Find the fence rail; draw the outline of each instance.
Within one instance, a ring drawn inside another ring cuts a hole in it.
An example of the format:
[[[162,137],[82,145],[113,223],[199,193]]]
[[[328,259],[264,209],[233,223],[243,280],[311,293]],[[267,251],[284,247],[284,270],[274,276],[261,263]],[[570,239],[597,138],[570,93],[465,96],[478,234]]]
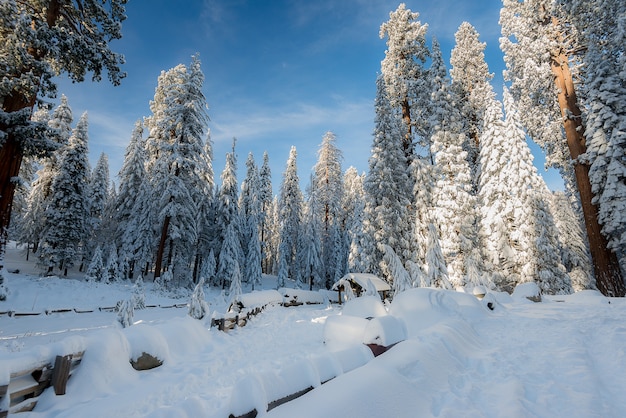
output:
[[[84,352],[77,352],[42,361],[22,370],[11,372],[9,376],[9,381],[0,382],[0,418],[4,418],[11,414],[33,410],[40,396],[46,388],[53,386],[56,395],[64,395],[67,382],[82,359]]]
[[[64,395],[68,380],[81,361],[85,351],[72,353],[62,356],[58,356],[54,359],[45,359],[23,370],[10,373],[9,381],[2,381],[0,375],[0,418],[5,418],[10,414],[32,411],[44,390],[52,386],[56,395]],[[276,305],[288,307],[303,305],[305,303],[290,301],[275,304],[267,304],[251,308],[245,308],[235,314],[230,313],[222,317],[212,319],[210,326],[225,332],[232,329],[245,326],[253,316],[259,315],[268,305]],[[117,307],[101,307],[94,310],[68,309],[55,309],[42,312],[22,312],[8,311],[0,312],[0,316],[5,315],[12,317],[47,315],[58,313],[91,313],[96,311],[113,312]],[[163,305],[149,305],[145,308],[179,308],[188,307],[184,304]],[[316,302],[306,302],[307,306]]]

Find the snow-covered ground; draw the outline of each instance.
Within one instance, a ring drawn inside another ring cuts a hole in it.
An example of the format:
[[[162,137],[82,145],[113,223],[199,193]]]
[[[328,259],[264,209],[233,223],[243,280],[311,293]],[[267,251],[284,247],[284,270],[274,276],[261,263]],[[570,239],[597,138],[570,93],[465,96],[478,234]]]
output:
[[[345,337],[341,345],[324,343],[324,339],[334,337],[331,329],[325,329],[326,318],[342,315],[341,307],[325,305],[268,308],[246,326],[225,333],[187,316],[187,308],[153,308],[135,311],[135,325],[123,330],[116,322],[116,313],[96,310],[91,313],[66,312],[20,317],[0,316],[0,376],[38,356],[85,348],[84,359],[69,381],[66,396],[56,396],[50,389],[42,395],[35,410],[22,417],[223,417],[271,402],[281,386],[298,390],[310,384],[315,390],[258,416],[281,417],[621,417],[626,416],[626,324],[626,299],[608,299],[593,291],[545,299],[540,304],[499,294],[493,312],[470,294],[416,288],[402,294],[387,307],[389,315],[400,321],[408,338],[377,358],[366,354],[356,331],[353,344]],[[0,302],[0,311],[31,312],[69,308],[92,309],[111,305],[129,297],[130,286],[121,284],[99,285],[80,282],[78,274],[69,279],[39,278],[24,264],[17,267],[19,254],[9,253],[8,269],[20,268],[20,273],[8,275],[9,301]],[[128,359],[148,350],[165,361],[160,368],[139,372],[131,368]],[[187,302],[187,296],[159,294],[146,285],[146,304],[169,306]],[[225,309],[217,291],[206,291],[212,310]],[[318,384],[331,374],[339,376],[322,385]],[[265,278],[268,289],[276,283],[270,278]],[[353,305],[350,314],[359,315]]]

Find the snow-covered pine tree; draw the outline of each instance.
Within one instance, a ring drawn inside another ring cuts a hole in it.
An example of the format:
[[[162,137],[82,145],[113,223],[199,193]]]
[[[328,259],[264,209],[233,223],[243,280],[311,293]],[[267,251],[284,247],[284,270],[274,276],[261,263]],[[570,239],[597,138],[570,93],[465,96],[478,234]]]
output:
[[[142,275],[146,277],[150,268],[149,266],[153,259],[156,247],[156,243],[157,237],[154,228],[156,221],[156,214],[154,210],[153,199],[153,193],[154,189],[149,179],[147,177],[140,183],[135,202],[131,210],[132,216],[129,220],[124,239],[122,248],[125,256],[132,260],[131,265],[136,270],[138,267]]]
[[[134,319],[134,308],[132,299],[126,299],[121,302],[118,309],[117,320],[121,325],[123,329],[133,325]]]
[[[407,9],[405,4],[401,3],[396,10],[389,13],[389,20],[381,25],[379,34],[381,39],[387,37],[387,49],[385,53],[385,57],[381,63],[381,71],[390,106],[396,114],[401,115],[404,126],[399,130],[402,134],[401,141],[401,148],[405,155],[406,160],[410,163],[413,158],[416,137],[426,150],[430,148],[426,142],[430,139],[425,136],[426,126],[422,124],[424,120],[423,113],[428,109],[424,104],[428,100],[427,71],[424,65],[430,55],[425,38],[427,26],[418,20],[419,14]]]
[[[271,240],[272,234],[273,194],[271,176],[271,170],[269,164],[269,157],[266,150],[263,155],[263,163],[259,171],[259,201],[261,206],[260,221],[260,236],[262,256],[262,271],[269,274],[271,270],[272,251]]]
[[[243,259],[243,251],[241,248],[241,237],[240,239],[241,225],[240,214],[238,204],[237,162],[235,150],[236,139],[233,139],[232,150],[226,154],[226,159],[225,166],[221,174],[221,185],[217,194],[217,202],[216,213],[217,219],[216,223],[220,246],[217,250],[218,258],[222,243],[226,239],[227,231],[231,225],[238,244],[235,248],[236,252],[235,256],[238,262]]]
[[[342,206],[344,190],[342,170],[341,166],[342,154],[335,144],[336,138],[335,134],[331,132],[326,132],[319,147],[317,161],[313,168],[312,187],[312,193],[311,198],[315,200],[313,206],[318,212],[311,214],[320,218],[318,225],[321,229],[318,235],[321,239],[321,275],[328,289],[336,280],[336,270],[341,268],[342,262],[345,258],[344,254],[345,250],[342,239],[343,231],[342,223],[343,219],[343,210]]]
[[[228,306],[233,305],[239,299],[242,294],[242,283],[241,272],[239,264],[235,259],[233,265],[232,276],[228,279],[230,280],[229,295],[228,293],[229,299]]]
[[[212,285],[217,285],[216,280],[216,261],[214,253],[212,249],[210,249],[208,256],[204,258],[201,269],[200,274],[200,278],[204,279],[205,283],[214,284]]]
[[[197,212],[207,190],[203,175],[206,171],[203,138],[208,120],[206,100],[202,91],[204,78],[198,57],[193,55],[190,67],[181,64],[161,74],[151,107],[153,114],[147,121],[150,132],[148,140],[151,157],[156,159],[148,162],[148,173],[160,195],[157,212],[161,231],[155,264],[155,277],[160,274],[166,247],[168,248],[167,258],[172,262],[178,280],[182,280],[185,286],[191,278],[190,269],[196,254],[194,249],[198,242],[199,219]],[[178,256],[172,257],[175,252]]]
[[[92,281],[99,282],[104,281],[104,277],[106,272],[104,266],[101,247],[97,246],[94,251],[91,261],[87,269],[85,277],[87,281],[92,282]]]
[[[412,287],[412,279],[400,260],[391,247],[385,244],[381,244],[381,251],[384,255],[384,266],[387,276],[393,277],[393,295],[394,297],[400,293]]]
[[[622,2],[599,0],[585,1],[576,0],[569,2],[562,2],[569,18],[581,32],[582,42],[585,46],[582,58],[582,89],[585,105],[583,114],[587,151],[583,158],[590,166],[589,176],[598,209],[599,222],[602,226],[602,233],[607,237],[609,248],[615,252],[620,262],[623,277],[626,277],[626,220],[624,216],[626,209],[626,111],[623,104],[626,99],[626,85],[624,33],[624,16],[626,16],[626,5]]]
[[[554,192],[552,195],[551,205],[555,223],[558,231],[558,238],[560,243],[561,259],[570,278],[573,290],[578,291],[593,288],[595,288],[595,281],[593,277],[589,253],[584,236],[585,237],[582,227],[572,207],[571,199],[563,192]]]
[[[201,173],[206,191],[202,196],[198,209],[198,213],[199,217],[198,226],[199,231],[198,236],[198,242],[194,267],[194,280],[198,280],[198,270],[203,264],[205,259],[213,249],[214,250],[216,237],[215,224],[215,189],[213,165],[213,146],[210,131],[205,138],[203,157],[205,161],[205,171]]]
[[[241,186],[241,192],[239,196],[239,210],[241,234],[241,242],[244,258],[244,272],[243,281],[246,283],[253,279],[258,279],[260,283],[261,264],[260,247],[260,242],[256,243],[251,240],[259,241],[259,233],[261,213],[261,206],[259,198],[259,173],[252,153],[249,153],[246,163],[246,176]],[[259,265],[250,266],[250,262],[258,263]],[[259,246],[259,255],[256,254],[256,247]],[[254,276],[248,276],[248,268]],[[248,254],[251,249],[255,254]]]
[[[463,148],[467,140],[463,127],[461,114],[456,106],[458,99],[451,88],[438,44],[434,38],[432,50],[433,61],[431,67],[433,78],[432,108],[429,121],[432,134],[432,151],[435,156],[435,187],[433,191],[433,220],[439,229],[441,249],[448,268],[449,279],[455,288],[464,286],[466,278],[466,258],[471,256],[475,247],[479,247],[478,232],[477,200],[473,194],[472,175],[466,152]]]
[[[351,166],[346,171],[344,175],[344,203],[345,229],[348,236],[348,257],[347,262],[349,271],[363,273],[368,272],[371,261],[367,259],[367,254],[363,249],[368,245],[364,242],[368,239],[364,232],[365,202],[365,192],[364,188],[365,174],[359,175],[356,169]]]
[[[109,248],[108,256],[104,276],[104,282],[108,284],[109,283],[114,283],[120,279],[120,269],[118,256],[117,251],[115,244],[111,244]]]
[[[2,270],[4,271],[0,271],[0,301],[4,301],[7,299],[8,295],[8,289],[6,283],[5,284],[6,278],[5,280],[6,274],[6,270]]]
[[[321,236],[323,229],[321,222],[319,205],[321,204],[316,195],[318,183],[314,179],[316,174],[312,174],[308,194],[307,203],[304,208],[303,221],[302,229],[303,233],[299,235],[299,252],[301,255],[301,267],[302,274],[299,282],[302,283],[301,287],[308,286],[310,291],[314,287],[320,287],[325,279],[322,258],[322,241]]]
[[[451,52],[450,62],[451,66],[450,75],[452,79],[452,89],[456,95],[457,107],[461,113],[461,121],[464,125],[464,131],[466,135],[466,140],[463,147],[467,154],[467,158],[470,165],[474,193],[478,190],[478,158],[480,133],[483,127],[483,114],[486,107],[485,99],[490,89],[490,81],[493,77],[488,68],[484,54],[486,44],[479,41],[479,35],[475,28],[468,22],[463,22],[455,34],[455,45]]]
[[[204,288],[204,279],[201,277],[199,281],[196,285],[190,299],[189,304],[188,315],[197,320],[201,320],[208,316],[210,312],[210,308],[208,303],[206,301],[203,286]]]
[[[3,1],[0,5],[0,14],[3,18],[0,27],[0,53],[2,57],[3,81],[0,87],[0,134],[3,138],[0,154],[0,273],[4,266],[4,257],[13,196],[23,157],[44,156],[58,146],[43,134],[45,130],[42,123],[32,119],[32,109],[40,96],[54,97],[56,93],[55,76],[65,72],[72,81],[79,82],[84,80],[86,72],[92,73],[92,80],[100,81],[104,69],[108,72],[108,78],[116,86],[125,75],[118,66],[124,61],[122,56],[109,50],[109,41],[121,38],[121,23],[125,18],[124,0],[108,0],[102,3],[94,2],[44,2],[26,0],[22,1]]]
[[[217,280],[222,289],[225,289],[234,275],[235,265],[239,265],[240,242],[238,236],[235,231],[235,226],[232,224],[228,224],[226,231],[226,235],[223,241],[221,250],[218,257],[219,258],[217,274]]]
[[[298,264],[298,237],[301,232],[302,215],[303,205],[303,196],[300,188],[297,170],[297,152],[295,146],[292,146],[283,176],[279,198],[279,217],[281,221],[280,228],[280,232],[279,257],[283,259],[287,270],[286,276],[295,280],[299,277]],[[279,277],[282,264],[283,260],[279,260]]]
[[[288,252],[285,242],[281,241],[279,245],[277,256],[278,257],[277,276],[277,288],[282,288],[286,286],[286,283],[289,277],[289,268],[287,259],[288,257],[282,255]]]
[[[125,152],[124,161],[118,175],[120,180],[118,192],[116,198],[116,218],[117,226],[115,236],[115,241],[120,247],[120,254],[129,260],[130,277],[132,278],[136,265],[140,262],[137,258],[137,249],[134,244],[137,236],[140,213],[136,212],[136,202],[147,197],[140,194],[143,181],[147,182],[145,167],[146,160],[145,143],[143,137],[143,124],[141,120],[136,120],[130,140]],[[146,200],[142,205],[148,205]],[[140,268],[144,266],[136,266]]]
[[[245,275],[245,281],[251,283],[251,290],[260,290],[262,286],[261,254],[261,245],[258,234],[258,228],[252,228],[251,231],[252,235],[249,238],[246,255],[246,262],[244,271]]]
[[[87,234],[85,238],[85,249],[83,257],[90,258],[95,246],[104,244],[104,239],[107,236],[101,232],[106,225],[103,225],[103,221],[106,215],[106,211],[110,194],[110,188],[108,156],[102,152],[91,174],[89,184],[87,189],[88,197],[89,210],[87,226]]]
[[[413,222],[413,214],[408,211],[412,201],[412,186],[408,172],[409,164],[401,143],[402,138],[401,121],[390,105],[384,79],[379,76],[377,80],[377,94],[375,104],[375,121],[374,136],[369,163],[369,173],[365,180],[364,187],[366,194],[366,233],[373,238],[372,244],[363,249],[374,262],[370,267],[375,274],[380,271],[383,256],[376,244],[383,243],[389,245],[403,262],[413,258],[411,226]]]
[[[27,209],[22,222],[22,229],[21,240],[33,244],[33,252],[37,253],[43,232],[46,227],[46,209],[49,205],[52,194],[52,185],[54,178],[58,175],[59,165],[59,159],[63,149],[67,144],[72,131],[73,115],[66,96],[62,95],[59,106],[54,110],[48,124],[50,128],[50,139],[60,148],[40,160],[41,168],[36,172],[36,180],[32,183],[27,201]]]
[[[443,255],[439,244],[439,240],[436,227],[431,223],[428,227],[428,244],[426,254],[427,276],[427,282],[429,286],[437,287],[447,289],[453,289],[452,284],[449,282],[447,269]]]
[[[266,241],[267,246],[265,254],[267,258],[268,270],[269,274],[278,274],[278,256],[280,240],[280,225],[278,203],[278,196],[274,196],[271,207],[268,213],[268,218],[267,229],[268,233]]]
[[[132,290],[132,300],[134,308],[140,310],[146,308],[145,299],[145,289],[143,281],[143,275],[139,274],[133,285]]]
[[[549,209],[547,187],[532,163],[533,158],[520,123],[514,101],[508,90],[504,88],[503,99],[506,116],[505,123],[505,146],[508,153],[500,157],[506,159],[500,181],[504,183],[510,193],[502,197],[507,199],[506,205],[509,211],[508,225],[511,243],[516,252],[515,258],[513,262],[515,273],[520,275],[521,282],[536,281],[543,294],[571,293],[571,287],[561,264],[557,236],[558,232]]]
[[[88,214],[88,200],[86,188],[90,170],[88,160],[88,128],[87,113],[84,113],[70,136],[68,145],[61,156],[59,164],[59,171],[52,184],[52,195],[49,206],[46,210],[47,227],[43,235],[42,246],[39,256],[39,264],[50,273],[54,267],[58,267],[66,276],[68,269],[74,266],[75,262],[81,259],[81,247],[84,243]]]
[[[562,11],[568,7],[566,2],[550,0],[524,1],[504,0],[500,20],[502,28],[501,48],[505,54],[506,69],[505,78],[512,81],[511,91],[517,102],[522,121],[529,134],[545,151],[548,164],[561,169],[567,187],[573,191],[572,168],[582,208],[598,289],[608,296],[624,296],[626,292],[617,257],[609,247],[608,241],[600,227],[598,209],[594,204],[595,199],[589,175],[589,161],[583,157],[587,151],[584,122],[574,80],[578,77],[577,66],[573,64],[572,52],[588,49],[594,50],[593,44],[580,44],[580,34],[594,29],[589,26],[576,27]],[[593,26],[600,27],[595,11],[602,9],[593,4],[590,9],[594,14]]]

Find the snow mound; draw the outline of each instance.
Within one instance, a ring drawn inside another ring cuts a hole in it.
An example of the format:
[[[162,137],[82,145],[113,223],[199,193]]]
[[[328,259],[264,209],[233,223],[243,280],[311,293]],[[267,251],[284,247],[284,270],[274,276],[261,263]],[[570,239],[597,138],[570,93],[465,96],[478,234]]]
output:
[[[601,305],[610,303],[610,300],[597,290],[583,290],[570,295],[564,297],[565,301],[570,302],[580,303],[587,304],[599,304]]]
[[[525,283],[521,283],[516,286],[512,294],[513,299],[517,301],[521,300],[526,299],[536,302],[541,301],[541,294],[540,290],[538,286],[535,282],[529,282]]]
[[[451,319],[462,318],[483,318],[487,311],[477,298],[466,293],[428,288],[414,288],[403,292],[397,295],[392,302],[388,313],[400,319],[404,322],[409,337],[419,336],[422,331],[440,322]]]
[[[130,359],[135,361],[145,352],[164,362],[168,361],[170,357],[169,346],[165,336],[154,327],[143,324],[138,324],[133,326],[125,328],[123,331],[128,341],[130,348]]]
[[[375,344],[386,347],[404,340],[407,338],[407,331],[403,322],[397,318],[390,315],[382,316],[383,317],[372,318],[367,325],[362,338],[363,344]]]
[[[342,311],[342,315],[348,315],[363,318],[373,318],[387,315],[387,311],[380,299],[376,296],[365,296],[353,299],[346,302]]]
[[[299,303],[310,304],[323,304],[327,303],[327,299],[324,293],[316,291],[311,291],[299,289],[281,288],[277,291],[283,296],[283,302],[286,304],[295,304]]]
[[[370,321],[359,316],[341,315],[329,316],[326,320],[324,327],[324,342],[331,351],[339,351],[353,346],[362,344],[364,333]]]
[[[236,301],[240,303],[243,307],[248,309],[252,308],[261,307],[265,306],[269,304],[281,304],[283,301],[283,295],[276,290],[261,290],[259,291],[254,291],[250,293],[242,294],[236,298]]]

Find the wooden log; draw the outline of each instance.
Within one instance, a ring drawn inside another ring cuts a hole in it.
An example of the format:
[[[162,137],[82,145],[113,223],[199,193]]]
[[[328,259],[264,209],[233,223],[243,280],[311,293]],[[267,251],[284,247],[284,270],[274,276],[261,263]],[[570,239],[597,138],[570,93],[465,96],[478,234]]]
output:
[[[244,414],[236,416],[234,414],[230,414],[228,418],[256,418],[258,414],[258,411],[255,409],[252,410]]]
[[[64,356],[57,356],[55,360],[55,365],[53,371],[52,380],[52,384],[54,388],[56,395],[64,395],[66,392],[66,385],[69,378],[72,362],[72,354]]]
[[[271,402],[268,405],[267,411],[269,412],[271,410],[275,408],[288,402],[298,398],[314,389],[310,386],[306,388],[296,392],[292,394]]]

